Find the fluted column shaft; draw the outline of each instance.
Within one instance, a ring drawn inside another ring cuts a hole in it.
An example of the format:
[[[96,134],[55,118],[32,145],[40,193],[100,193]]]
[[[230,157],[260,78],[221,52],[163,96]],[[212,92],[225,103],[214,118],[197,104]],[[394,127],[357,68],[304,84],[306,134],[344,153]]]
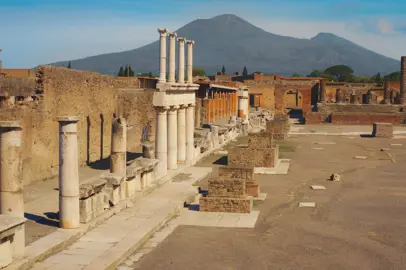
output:
[[[176,33],[169,33],[169,69],[168,82],[173,83],[175,82],[175,63],[176,45]]]

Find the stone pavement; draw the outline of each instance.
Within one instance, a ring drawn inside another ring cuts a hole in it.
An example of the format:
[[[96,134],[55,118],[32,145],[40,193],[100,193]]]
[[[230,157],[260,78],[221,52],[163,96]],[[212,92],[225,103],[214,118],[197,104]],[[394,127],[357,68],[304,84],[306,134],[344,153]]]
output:
[[[116,267],[123,259],[145,243],[150,238],[152,234],[158,230],[181,210],[185,202],[191,197],[195,197],[197,193],[197,187],[192,184],[205,177],[211,172],[211,168],[191,167],[183,170],[183,174],[188,176],[176,181],[169,182],[151,192],[148,196],[140,198],[133,207],[125,209],[108,220],[87,233],[71,246],[64,250],[46,259],[42,262],[36,263],[32,269],[52,269],[59,270],[68,269],[72,270],[77,269],[108,269]]]
[[[319,125],[291,125],[289,135],[334,135],[332,136],[341,135],[346,136],[367,135],[372,135],[372,125],[342,125],[322,124]],[[395,137],[404,138],[402,135],[406,135],[406,126],[393,126]]]

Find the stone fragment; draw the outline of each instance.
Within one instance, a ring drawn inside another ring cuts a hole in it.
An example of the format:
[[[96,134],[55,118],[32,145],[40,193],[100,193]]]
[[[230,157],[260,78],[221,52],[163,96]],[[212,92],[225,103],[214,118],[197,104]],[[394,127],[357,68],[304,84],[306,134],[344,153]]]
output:
[[[312,208],[316,206],[315,202],[300,202],[299,205],[299,207],[312,207]]]
[[[402,144],[389,144],[392,146],[402,146]]]
[[[326,187],[321,185],[313,185],[310,187],[314,190],[326,190]]]
[[[311,148],[314,150],[323,150],[323,148]]]
[[[372,133],[373,137],[389,138],[393,137],[393,125],[390,123],[373,123],[373,131]]]
[[[340,181],[340,175],[338,174],[334,174],[336,173],[332,174],[330,177],[330,180],[333,181],[337,182]]]
[[[107,180],[107,184],[113,186],[119,186],[124,180],[125,176],[120,174],[110,173],[106,173],[108,172],[101,174],[100,178],[106,180]]]
[[[365,156],[354,156],[355,159],[360,159],[364,160],[368,158]]]

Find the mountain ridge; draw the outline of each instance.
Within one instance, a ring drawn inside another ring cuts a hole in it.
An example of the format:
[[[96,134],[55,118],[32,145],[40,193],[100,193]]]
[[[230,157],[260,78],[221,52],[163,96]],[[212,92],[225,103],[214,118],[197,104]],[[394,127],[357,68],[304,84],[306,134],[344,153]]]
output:
[[[304,75],[308,74],[315,69],[324,69],[332,65],[343,64],[351,66],[357,75],[372,75],[380,72],[384,74],[390,73],[399,69],[400,62],[367,49],[353,42],[332,33],[321,32],[309,39],[302,39],[270,33],[233,14],[222,14],[209,19],[197,19],[188,23],[177,30],[178,35],[195,41],[194,52],[194,66],[205,69],[209,75],[221,70],[223,64],[229,73],[234,72],[241,72],[245,65],[250,72],[259,71],[267,73],[274,73],[289,76],[295,72]],[[137,72],[150,72],[158,74],[159,42],[155,41],[135,49],[92,56],[70,61],[73,68],[81,70],[91,70],[106,74],[115,74],[121,66],[128,64]],[[50,64],[58,66],[66,66],[69,60]]]

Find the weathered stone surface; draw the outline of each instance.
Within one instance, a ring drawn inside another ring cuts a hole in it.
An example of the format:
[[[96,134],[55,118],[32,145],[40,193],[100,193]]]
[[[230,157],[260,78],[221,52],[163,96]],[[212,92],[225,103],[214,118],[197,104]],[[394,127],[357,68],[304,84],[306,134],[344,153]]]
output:
[[[372,135],[375,137],[389,138],[393,137],[393,125],[390,123],[373,123],[373,130]]]
[[[101,174],[100,178],[105,180],[107,181],[107,185],[112,186],[118,186],[125,180],[125,176],[123,175],[112,173],[105,173]]]
[[[237,164],[244,165],[250,167],[267,167],[274,168],[277,164],[279,151],[279,147],[277,144],[274,148],[256,149],[252,149],[248,147],[236,147],[229,150],[228,157],[228,164],[233,165]]]
[[[243,197],[245,194],[245,180],[243,179],[209,179],[208,190],[208,196],[211,197],[219,197],[238,198]]]
[[[253,181],[254,177],[254,171],[253,167],[248,167],[243,164],[241,165],[242,164],[238,165],[218,166],[218,173],[219,179],[233,179],[231,178],[243,179],[247,181]]]
[[[246,181],[245,186],[245,191],[246,195],[250,196],[255,197],[255,198],[259,196],[260,192],[260,188],[259,184],[251,181]]]
[[[83,184],[80,185],[79,195],[80,199],[84,199],[93,195],[99,192],[101,192],[107,183],[107,180],[103,179],[96,179],[91,182]]]
[[[200,206],[200,211],[205,212],[221,212],[244,213],[251,213],[253,205],[253,201],[252,197],[240,198],[232,198],[210,197],[202,197],[199,202]]]
[[[333,181],[338,181],[336,182],[340,181],[340,175],[338,174],[333,174],[330,176],[330,180]]]
[[[12,249],[11,244],[9,239],[1,239],[0,244],[0,269],[5,267],[12,263]]]
[[[155,159],[155,144],[150,142],[144,142],[142,145],[143,154],[143,158],[151,159]]]
[[[259,149],[268,148],[272,148],[273,146],[273,139],[272,134],[263,132],[260,133],[252,134],[249,135],[248,146],[253,149]]]

